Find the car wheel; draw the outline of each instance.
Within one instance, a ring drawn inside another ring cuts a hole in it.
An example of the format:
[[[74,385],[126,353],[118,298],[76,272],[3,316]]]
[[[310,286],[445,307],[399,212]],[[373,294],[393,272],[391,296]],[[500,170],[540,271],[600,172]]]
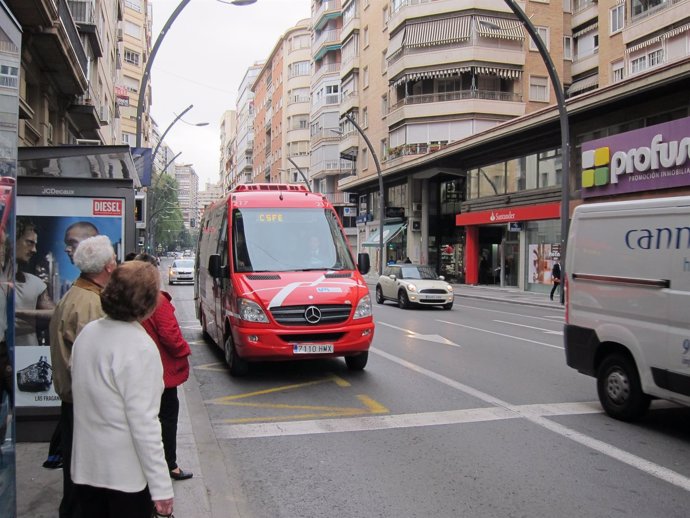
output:
[[[443,307],[444,310],[451,310],[453,306],[453,302],[449,302],[451,303],[444,304]]]
[[[381,286],[377,284],[376,289],[376,302],[379,304],[384,304],[385,300],[383,295]]]
[[[349,370],[356,371],[360,371],[364,369],[367,363],[368,359],[368,352],[364,352],[353,356],[346,356],[345,359],[346,364]]]
[[[232,332],[228,331],[228,335],[225,340],[224,346],[225,360],[229,367],[230,375],[234,377],[240,377],[247,374],[249,365],[247,361],[239,357],[236,350],[232,336]]]
[[[409,299],[405,291],[404,290],[400,290],[398,296],[398,306],[402,309],[407,309],[409,306]]]
[[[643,393],[637,369],[633,359],[627,355],[619,354],[612,354],[604,359],[598,370],[597,377],[597,388],[600,401],[604,409],[609,416],[624,421],[630,421],[640,418],[647,410],[652,399]]]

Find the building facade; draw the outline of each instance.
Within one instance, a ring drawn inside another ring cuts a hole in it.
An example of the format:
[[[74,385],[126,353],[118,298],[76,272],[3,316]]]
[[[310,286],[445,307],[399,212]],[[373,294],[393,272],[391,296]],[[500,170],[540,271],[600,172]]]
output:
[[[248,68],[240,84],[236,106],[237,116],[237,127],[235,168],[231,169],[231,173],[228,184],[224,186],[227,191],[231,190],[236,186],[243,183],[251,183],[253,179],[254,126],[254,121],[256,112],[252,87],[263,66],[263,62],[258,62]]]
[[[220,179],[220,184],[222,188],[228,190],[231,183],[231,177],[236,176],[237,166],[237,112],[234,110],[226,110],[223,115],[220,122],[220,161],[219,165]]]
[[[191,164],[178,164],[175,169],[175,176],[178,187],[178,200],[183,218],[183,223],[186,229],[195,228],[197,224],[199,180],[198,176]]]

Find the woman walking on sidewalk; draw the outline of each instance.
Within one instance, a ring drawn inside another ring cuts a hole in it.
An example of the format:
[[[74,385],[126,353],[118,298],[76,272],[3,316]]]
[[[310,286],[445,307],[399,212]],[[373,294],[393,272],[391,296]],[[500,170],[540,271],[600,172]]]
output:
[[[178,322],[175,316],[175,309],[171,302],[171,295],[161,289],[158,299],[158,304],[154,312],[149,318],[142,322],[144,328],[157,345],[163,365],[163,379],[165,387],[161,400],[159,417],[162,429],[162,437],[166,460],[171,478],[175,480],[185,480],[193,477],[191,472],[182,470],[176,463],[176,441],[179,406],[177,387],[183,384],[189,376],[189,366],[188,357],[191,353],[191,349],[182,335]],[[147,254],[139,254],[134,259],[138,261],[144,261],[156,266],[157,262],[154,256]]]

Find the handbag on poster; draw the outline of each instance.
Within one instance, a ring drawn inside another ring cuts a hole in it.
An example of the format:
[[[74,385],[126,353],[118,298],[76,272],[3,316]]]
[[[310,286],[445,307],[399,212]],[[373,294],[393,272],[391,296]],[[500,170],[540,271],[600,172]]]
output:
[[[49,390],[52,383],[52,367],[47,361],[47,357],[41,356],[37,362],[22,369],[17,372],[17,385],[19,390],[25,392],[41,392]]]

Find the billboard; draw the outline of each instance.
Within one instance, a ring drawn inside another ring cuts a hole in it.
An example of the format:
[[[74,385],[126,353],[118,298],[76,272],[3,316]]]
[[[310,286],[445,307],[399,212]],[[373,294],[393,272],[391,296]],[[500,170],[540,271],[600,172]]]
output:
[[[122,261],[124,255],[125,225],[125,198],[91,197],[64,198],[37,196],[17,196],[17,240],[16,244],[17,274],[15,285],[15,391],[16,407],[59,406],[60,401],[53,388],[48,325],[54,306],[66,292],[80,273],[72,262],[72,253],[81,240],[96,234],[107,235],[112,242],[118,261]]]

